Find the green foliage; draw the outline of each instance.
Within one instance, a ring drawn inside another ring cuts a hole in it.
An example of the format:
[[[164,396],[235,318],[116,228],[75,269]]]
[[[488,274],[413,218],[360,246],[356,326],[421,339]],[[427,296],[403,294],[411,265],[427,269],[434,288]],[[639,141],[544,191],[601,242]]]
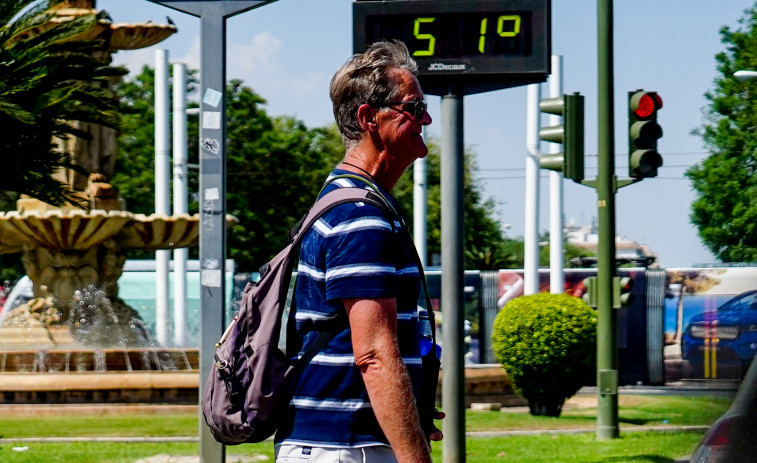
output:
[[[595,368],[597,314],[580,299],[568,295],[541,293],[516,298],[505,305],[496,318],[493,327],[493,350],[510,378],[516,391],[528,400],[532,415],[559,416],[564,401],[589,382]]]
[[[239,220],[228,231],[228,256],[235,260],[239,271],[256,271],[287,243],[289,230],[309,208],[327,175],[343,156],[344,150],[336,126],[309,129],[301,122],[289,117],[271,118],[264,109],[265,100],[239,80],[232,80],[226,90],[227,120],[227,189],[226,202],[227,212]],[[119,140],[119,154],[112,183],[124,198],[130,211],[148,214],[154,212],[154,71],[146,66],[140,74],[116,85],[116,92],[131,113],[124,116],[122,134]],[[196,117],[190,117],[188,124],[188,163],[197,165],[199,129]],[[197,194],[199,187],[198,170],[189,172],[190,213],[198,213]],[[190,69],[188,83],[190,95],[196,90],[196,71]]]
[[[469,151],[465,155],[464,170],[464,231],[465,249],[469,251],[465,255],[465,266],[470,269],[487,270],[506,267],[511,261],[512,255],[501,247],[505,241],[500,224],[493,214],[496,204],[492,198],[484,200],[481,188],[472,178],[472,172],[476,169],[475,154]],[[431,262],[430,256],[441,253],[441,172],[440,149],[434,139],[428,140],[429,152],[427,158],[427,261]],[[405,173],[395,187],[393,193],[400,203],[403,214],[407,217],[411,217],[413,208],[413,165]],[[412,228],[412,220],[407,224]],[[504,267],[496,267],[499,263]]]
[[[117,128],[119,119],[117,102],[106,88],[108,80],[126,71],[109,66],[99,58],[103,44],[97,41],[77,42],[76,37],[92,29],[98,22],[107,20],[106,13],[82,15],[65,22],[49,23],[55,15],[51,8],[59,4],[60,0],[37,2],[33,0],[0,0],[0,125],[5,135],[0,142],[4,169],[15,174],[5,178],[2,186],[4,190],[22,193],[55,205],[79,202],[71,189],[52,175],[61,167],[68,167],[81,172],[83,168],[73,165],[70,153],[64,152],[53,142],[53,138],[84,137],[88,136],[77,128],[75,122],[89,122]]]
[[[586,249],[569,243],[565,238],[563,241],[563,263],[564,267],[569,267],[572,259],[578,257],[582,257],[593,256],[594,254]],[[549,233],[544,233],[539,239],[540,242],[548,244],[539,247],[539,265],[546,266],[550,265],[550,252],[551,245]]]
[[[715,89],[704,94],[709,103],[706,115],[706,123],[693,132],[702,137],[710,156],[687,171],[686,175],[691,179],[696,196],[690,217],[704,243],[720,260],[730,262],[757,262],[757,174],[757,139],[754,135],[757,124],[757,81],[738,82],[733,76],[735,70],[757,70],[757,8],[745,10],[745,15],[740,21],[741,27],[735,30],[724,26],[719,33],[726,50],[716,55],[717,69],[721,75],[714,80]]]
[[[524,242],[522,238],[513,238],[505,237],[500,241],[494,241],[492,245],[488,245],[481,248],[470,246],[466,248],[465,255],[467,268],[482,270],[513,269],[523,268],[524,262]],[[576,257],[595,255],[587,250],[564,241],[563,246],[564,266],[569,267],[572,259]],[[539,247],[539,266],[550,266],[550,244]],[[549,234],[547,233],[538,238],[540,242],[549,242]]]
[[[229,96],[228,125],[228,143],[227,212],[240,220],[229,232],[229,257],[235,259],[240,268],[255,271],[288,243],[290,229],[310,207],[328,174],[343,156],[343,147],[335,142],[342,139],[334,127],[308,130],[303,123],[290,117],[270,118],[261,107],[266,102],[249,88],[241,85],[241,81],[234,81],[226,91]]]
[[[227,86],[227,212],[240,221],[230,228],[228,236],[229,257],[235,260],[240,271],[255,271],[287,243],[289,230],[309,208],[328,174],[344,155],[344,147],[335,125],[309,129],[302,122],[290,117],[270,117],[264,109],[265,100],[237,79]],[[119,154],[112,183],[126,200],[128,209],[134,212],[149,214],[154,211],[153,95],[154,77],[152,69],[145,67],[137,77],[124,80],[116,86],[117,94],[131,113],[124,116],[119,144]],[[472,253],[469,263],[473,268],[495,268],[498,263],[507,264],[509,254],[500,251],[503,240],[498,222],[492,216],[494,202],[482,200],[480,189],[471,179],[470,170],[474,167],[472,154],[467,154],[465,203],[466,245],[469,249],[482,250],[491,249],[494,257],[483,263]],[[440,253],[440,167],[438,145],[430,143],[429,165],[428,246],[429,254]],[[412,169],[408,169],[393,191],[405,216],[411,218],[413,198]],[[195,143],[199,136],[196,118],[189,118],[188,139]],[[188,190],[198,192],[198,172],[191,170]],[[189,163],[197,163],[197,144],[189,146]],[[195,201],[190,203],[190,213],[198,212],[195,193]],[[191,71],[190,85],[195,88],[195,71]]]
[[[468,246],[465,251],[465,261],[468,268],[480,270],[496,270],[508,268],[513,268],[517,263],[515,254],[508,251],[504,246],[495,243],[491,246],[484,246],[482,249],[475,246]]]

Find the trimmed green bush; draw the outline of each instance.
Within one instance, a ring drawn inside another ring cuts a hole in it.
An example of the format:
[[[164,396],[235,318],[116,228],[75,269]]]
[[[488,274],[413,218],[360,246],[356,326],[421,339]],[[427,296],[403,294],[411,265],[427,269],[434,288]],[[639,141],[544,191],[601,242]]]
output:
[[[528,401],[531,415],[559,416],[566,399],[571,397],[583,386],[590,383],[596,369],[596,339],[597,313],[581,299],[563,294],[540,293],[516,298],[506,304],[495,319],[493,329],[493,350],[512,382],[515,390]]]

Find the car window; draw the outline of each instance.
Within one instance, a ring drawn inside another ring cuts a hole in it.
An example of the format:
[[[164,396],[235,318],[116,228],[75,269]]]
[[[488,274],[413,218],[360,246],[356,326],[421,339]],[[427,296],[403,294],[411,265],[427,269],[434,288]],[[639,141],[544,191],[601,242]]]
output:
[[[757,292],[750,292],[747,294],[741,294],[729,300],[720,307],[718,309],[719,312],[746,310],[750,309],[757,310]]]
[[[748,310],[757,312],[757,293],[754,294],[753,293],[749,299],[748,304],[748,305],[744,308]]]
[[[725,303],[717,309],[719,313],[720,312],[726,312],[736,310],[738,310],[740,298],[732,298]]]

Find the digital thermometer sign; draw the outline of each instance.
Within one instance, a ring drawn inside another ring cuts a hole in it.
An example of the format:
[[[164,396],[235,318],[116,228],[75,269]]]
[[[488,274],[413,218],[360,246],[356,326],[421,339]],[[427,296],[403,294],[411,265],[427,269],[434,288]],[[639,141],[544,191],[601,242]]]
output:
[[[368,45],[379,40],[396,39],[404,42],[419,65],[419,77],[425,93],[444,95],[450,91],[473,93],[545,81],[549,73],[550,51],[550,0],[407,0],[365,1],[359,0],[353,3],[354,28],[353,47],[356,52],[362,51]]]

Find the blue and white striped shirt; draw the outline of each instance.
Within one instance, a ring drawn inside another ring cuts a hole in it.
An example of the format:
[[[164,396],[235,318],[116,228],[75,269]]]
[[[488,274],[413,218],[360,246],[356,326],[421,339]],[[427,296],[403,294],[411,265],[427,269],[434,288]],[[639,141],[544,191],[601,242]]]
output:
[[[400,351],[411,377],[414,391],[417,396],[421,375],[421,361],[419,352],[417,304],[421,283],[408,235],[401,230],[399,221],[390,213],[365,203],[351,203],[338,206],[323,215],[304,237],[301,248],[295,296],[296,310],[296,329],[303,342],[300,356],[318,336],[315,326],[317,322],[334,318],[339,313],[344,314],[343,298],[395,298],[397,302],[397,326]],[[388,444],[386,438],[378,425],[359,370],[356,366],[351,341],[351,332],[347,327],[324,347],[305,368],[295,389],[288,412],[276,436],[276,443],[330,447],[359,447]],[[341,178],[330,183],[323,193],[342,187],[369,187],[355,179]],[[381,190],[385,197],[396,203],[389,193]],[[348,172],[335,170],[332,176]]]

